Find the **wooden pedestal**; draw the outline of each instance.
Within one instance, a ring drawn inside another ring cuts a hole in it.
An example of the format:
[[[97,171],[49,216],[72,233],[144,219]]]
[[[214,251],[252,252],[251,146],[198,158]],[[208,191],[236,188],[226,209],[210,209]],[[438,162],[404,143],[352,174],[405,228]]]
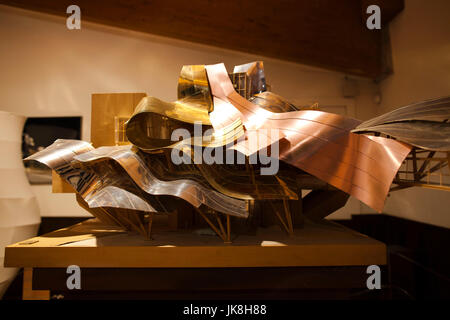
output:
[[[227,293],[236,298],[246,293],[251,298],[260,297],[263,293],[298,290],[329,290],[366,288],[366,266],[375,264],[382,266],[386,264],[386,246],[380,242],[334,223],[306,224],[304,228],[296,230],[290,237],[277,227],[260,231],[256,236],[239,235],[231,244],[224,244],[220,237],[200,235],[189,232],[155,230],[153,240],[145,240],[141,236],[127,233],[115,227],[107,226],[92,218],[82,223],[8,246],[5,251],[5,267],[25,267],[24,299],[48,298],[58,292],[68,296],[93,297],[93,292],[121,292],[123,298],[124,292],[134,292],[133,296],[177,298],[184,297],[183,293],[201,297],[211,297],[220,292],[219,297],[228,297]],[[81,269],[81,290],[68,290],[66,286],[66,268],[70,265],[78,265]]]

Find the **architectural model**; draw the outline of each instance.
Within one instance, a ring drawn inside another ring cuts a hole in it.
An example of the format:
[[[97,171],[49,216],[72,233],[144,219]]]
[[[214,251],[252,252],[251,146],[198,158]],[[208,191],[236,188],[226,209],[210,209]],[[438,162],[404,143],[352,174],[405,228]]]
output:
[[[350,195],[381,213],[388,192],[407,187],[418,186],[449,190],[448,162],[450,155],[450,97],[422,102],[404,107],[365,122],[339,115],[320,111],[317,106],[298,107],[272,92],[268,92],[262,62],[255,62],[235,67],[230,75],[223,64],[183,66],[178,83],[178,101],[168,102],[149,96],[142,98],[129,119],[116,118],[116,145],[93,147],[90,143],[76,140],[57,140],[49,147],[26,159],[46,164],[75,189],[79,204],[103,222],[116,225],[150,238],[154,215],[178,215],[178,228],[190,228],[206,223],[226,242],[232,242],[232,233],[248,232],[261,225],[277,223],[289,234],[302,224],[303,219],[319,220],[345,205]],[[302,190],[312,190],[302,198]]]

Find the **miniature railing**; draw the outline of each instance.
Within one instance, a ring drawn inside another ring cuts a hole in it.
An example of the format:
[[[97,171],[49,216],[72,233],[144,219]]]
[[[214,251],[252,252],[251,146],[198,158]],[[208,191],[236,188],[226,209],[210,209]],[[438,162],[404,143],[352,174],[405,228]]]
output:
[[[397,173],[390,191],[394,191],[414,186],[428,188],[450,191],[450,171],[449,167],[450,157],[450,152],[445,152],[431,151],[415,148],[414,147],[403,163]]]
[[[251,78],[246,75],[247,74],[243,72],[241,73],[235,73],[229,74],[230,79],[235,89],[240,95],[246,99],[249,99],[251,95],[250,89],[251,87]]]
[[[114,135],[115,145],[122,145],[129,144],[126,134],[125,124],[128,119],[127,117],[119,117],[115,116],[114,119]]]

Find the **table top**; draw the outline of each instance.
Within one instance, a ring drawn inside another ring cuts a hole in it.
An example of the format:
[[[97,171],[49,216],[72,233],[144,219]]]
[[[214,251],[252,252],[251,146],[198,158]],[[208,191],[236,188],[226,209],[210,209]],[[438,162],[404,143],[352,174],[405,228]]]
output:
[[[286,234],[277,226],[265,229],[259,229],[256,235],[240,235],[235,237],[232,244],[225,244],[218,236],[202,235],[189,231],[154,230],[150,241],[137,234],[130,234],[117,227],[106,225],[95,219],[89,219],[81,223],[7,246],[5,250],[5,267],[65,268],[70,265],[93,268],[163,268],[248,267],[331,266],[386,265],[386,245],[381,242],[335,223],[327,221],[318,224],[308,223],[302,228],[296,229],[294,235],[290,236]]]

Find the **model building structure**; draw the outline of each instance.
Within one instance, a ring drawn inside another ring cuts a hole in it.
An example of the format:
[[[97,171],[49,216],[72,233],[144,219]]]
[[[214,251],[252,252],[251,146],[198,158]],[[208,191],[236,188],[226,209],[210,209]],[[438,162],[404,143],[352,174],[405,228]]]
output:
[[[351,118],[318,110],[317,106],[298,107],[276,94],[268,91],[262,61],[236,66],[230,75],[223,64],[183,66],[178,83],[178,99],[170,103],[141,93],[105,99],[93,94],[91,143],[77,140],[57,140],[51,146],[25,159],[46,164],[76,191],[79,204],[100,220],[151,238],[154,222],[161,214],[175,220],[175,229],[193,229],[208,225],[225,243],[241,233],[252,233],[256,228],[278,223],[289,235],[302,226],[304,219],[318,221],[345,205],[350,195],[379,212],[383,210],[385,199],[390,191],[417,186],[450,190],[449,170],[450,146],[450,97],[441,98],[406,106],[365,122]],[[302,190],[312,190],[303,198]]]

